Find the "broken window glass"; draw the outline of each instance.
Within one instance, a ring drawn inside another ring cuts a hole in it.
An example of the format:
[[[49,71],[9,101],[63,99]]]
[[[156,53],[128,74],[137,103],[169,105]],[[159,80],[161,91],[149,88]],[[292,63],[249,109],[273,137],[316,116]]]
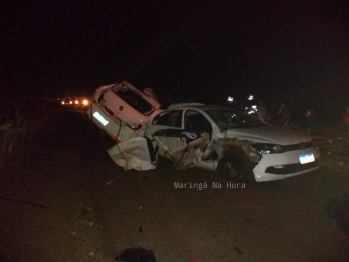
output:
[[[166,112],[160,115],[154,119],[153,124],[156,125],[160,125],[172,127],[181,128],[182,112],[181,110],[176,110],[174,111]]]
[[[114,93],[115,93],[123,100],[133,108],[139,112],[145,115],[149,115],[154,109],[152,105],[139,94],[131,90],[127,87],[126,86],[121,89],[117,86],[113,88]]]

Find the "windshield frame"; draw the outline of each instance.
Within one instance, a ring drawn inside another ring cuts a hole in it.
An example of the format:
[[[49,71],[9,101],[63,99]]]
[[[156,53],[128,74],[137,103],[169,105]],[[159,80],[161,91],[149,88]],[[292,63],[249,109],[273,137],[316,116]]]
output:
[[[232,129],[247,128],[256,127],[267,126],[269,125],[258,118],[250,115],[244,112],[233,109],[227,108],[212,108],[210,109],[202,109],[222,131],[227,131],[225,130]],[[230,123],[229,119],[232,119]]]

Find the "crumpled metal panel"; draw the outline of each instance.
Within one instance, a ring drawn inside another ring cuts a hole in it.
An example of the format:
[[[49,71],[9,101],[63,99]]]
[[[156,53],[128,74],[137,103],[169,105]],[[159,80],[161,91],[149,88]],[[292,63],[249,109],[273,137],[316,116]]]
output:
[[[247,141],[241,140],[234,138],[219,138],[218,140],[213,142],[215,148],[218,156],[220,158],[223,156],[224,152],[228,150],[232,147],[238,147],[242,149],[245,154],[249,159],[252,163],[258,163],[260,159],[260,156],[256,149],[251,146]]]
[[[136,169],[137,170],[150,170],[156,168],[156,162],[152,164],[148,144],[146,138],[142,137],[136,137],[127,141],[119,143],[114,146],[108,150],[108,153],[115,163],[126,170]]]
[[[217,156],[215,163],[212,163],[212,169],[215,169],[219,160],[223,157],[224,153],[233,147],[241,148],[250,161],[255,164],[259,162],[260,156],[256,150],[246,141],[241,140],[232,138],[218,138],[217,140],[213,140],[209,141],[209,134],[203,132],[200,137],[181,149],[182,150],[176,150],[176,152],[169,152],[170,157],[175,164],[177,169],[186,169],[195,166],[199,162],[209,160],[211,155],[215,152]]]

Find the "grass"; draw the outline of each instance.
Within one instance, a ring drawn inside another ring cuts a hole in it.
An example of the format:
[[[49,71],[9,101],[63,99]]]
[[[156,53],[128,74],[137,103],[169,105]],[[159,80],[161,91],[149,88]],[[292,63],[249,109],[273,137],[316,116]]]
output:
[[[27,100],[23,97],[19,97],[12,95],[2,94],[0,98],[0,172],[8,168],[12,165],[18,165],[22,160],[27,159],[30,155],[31,150],[42,135],[42,131],[46,126],[47,120],[51,118],[54,107],[53,102],[40,103],[34,100]]]

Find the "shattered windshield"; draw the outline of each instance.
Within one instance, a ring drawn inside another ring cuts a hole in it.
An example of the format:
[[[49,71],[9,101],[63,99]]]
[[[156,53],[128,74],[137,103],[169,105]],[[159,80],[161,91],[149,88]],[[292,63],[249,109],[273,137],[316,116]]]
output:
[[[218,126],[220,129],[225,130],[239,128],[245,128],[262,126],[266,126],[267,124],[255,117],[242,112],[230,109],[210,109],[208,110],[204,110],[212,119]]]

